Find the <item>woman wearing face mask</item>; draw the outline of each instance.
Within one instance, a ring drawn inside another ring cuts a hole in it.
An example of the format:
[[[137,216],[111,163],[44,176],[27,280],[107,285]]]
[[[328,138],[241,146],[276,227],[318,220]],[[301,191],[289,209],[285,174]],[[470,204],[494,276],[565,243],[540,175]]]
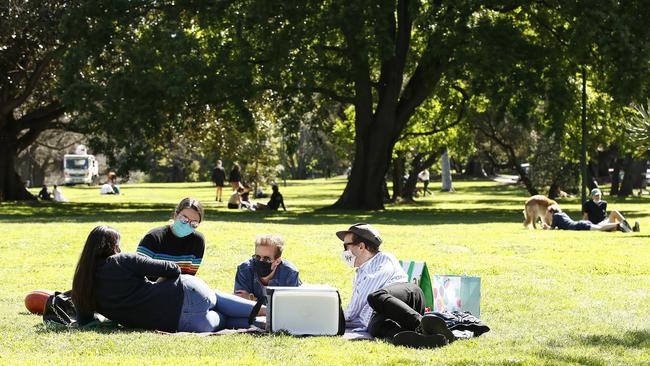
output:
[[[299,271],[291,262],[282,258],[284,243],[282,237],[275,235],[261,235],[256,238],[255,245],[255,253],[252,258],[240,264],[237,269],[234,288],[235,295],[252,300],[265,296],[265,286],[300,286]]]
[[[193,198],[183,198],[177,206],[173,214],[171,223],[151,230],[141,240],[137,249],[137,253],[153,259],[172,261],[179,266],[183,274],[195,275],[201,263],[204,254],[205,244],[203,235],[195,230],[199,225],[204,216],[204,211],[200,202]]]
[[[210,288],[196,276],[182,275],[180,267],[175,262],[152,259],[141,255],[120,253],[120,235],[115,229],[105,226],[100,226],[93,229],[87,239],[77,265],[73,281],[72,299],[82,318],[88,319],[90,314],[96,312],[126,327],[158,330],[170,332],[182,331],[187,332],[212,332],[227,328],[249,328],[248,317],[255,303]],[[164,278],[164,281],[151,282],[146,277]]]

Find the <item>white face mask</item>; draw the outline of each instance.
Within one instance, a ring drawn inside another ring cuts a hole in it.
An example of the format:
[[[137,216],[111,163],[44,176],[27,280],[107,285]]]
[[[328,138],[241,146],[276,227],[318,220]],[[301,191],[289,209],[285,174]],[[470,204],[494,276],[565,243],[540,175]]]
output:
[[[345,250],[347,251],[343,251],[341,255],[341,259],[350,267],[354,268],[355,267],[355,263],[356,257],[350,250]]]

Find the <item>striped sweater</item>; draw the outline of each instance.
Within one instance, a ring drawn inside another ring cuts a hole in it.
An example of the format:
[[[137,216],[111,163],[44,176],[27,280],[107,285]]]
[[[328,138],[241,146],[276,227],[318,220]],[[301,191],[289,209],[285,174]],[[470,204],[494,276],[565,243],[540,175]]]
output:
[[[180,268],[183,274],[195,275],[199,268],[204,254],[205,244],[203,235],[195,231],[186,237],[180,238],[173,233],[169,224],[165,226],[153,229],[146,234],[140,242],[136,253],[155,259],[171,261],[177,264]]]

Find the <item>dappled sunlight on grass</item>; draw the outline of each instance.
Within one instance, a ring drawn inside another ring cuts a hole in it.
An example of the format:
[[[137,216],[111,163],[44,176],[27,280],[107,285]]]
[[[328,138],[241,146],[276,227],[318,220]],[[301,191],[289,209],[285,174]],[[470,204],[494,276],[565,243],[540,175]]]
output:
[[[456,181],[454,194],[439,192],[440,183],[429,185],[434,195],[416,198],[416,204],[388,204],[384,211],[342,211],[322,208],[335,202],[345,185],[344,177],[280,183],[288,210],[280,212],[228,210],[224,203],[214,202],[214,187],[207,183],[185,183],[122,185],[123,196],[100,196],[98,187],[61,187],[70,203],[0,203],[0,249],[2,256],[0,291],[0,360],[18,363],[112,363],[145,364],[162,359],[166,363],[197,362],[212,364],[248,363],[253,364],[445,364],[449,365],[484,364],[637,364],[650,359],[648,339],[650,303],[650,196],[610,200],[610,206],[641,222],[642,233],[615,233],[524,230],[522,210],[528,195],[521,187],[486,181]],[[482,278],[481,316],[493,330],[479,339],[459,342],[437,350],[414,350],[379,342],[347,342],[335,337],[294,338],[281,335],[254,337],[245,334],[222,337],[174,337],[139,331],[49,331],[41,325],[40,318],[26,313],[21,300],[28,291],[39,288],[67,290],[84,241],[91,228],[105,222],[121,231],[123,251],[134,251],[143,235],[152,228],[166,223],[179,200],[187,195],[200,199],[207,213],[198,230],[206,236],[206,253],[198,275],[213,287],[228,291],[232,290],[236,265],[252,255],[255,236],[264,233],[282,234],[286,239],[285,256],[300,268],[302,280],[307,283],[327,283],[339,288],[344,303],[349,302],[354,272],[340,261],[341,241],[333,234],[355,222],[366,221],[377,227],[385,240],[381,247],[402,259],[426,260],[432,273],[477,275]],[[562,207],[576,220],[580,215],[579,197],[560,200]]]

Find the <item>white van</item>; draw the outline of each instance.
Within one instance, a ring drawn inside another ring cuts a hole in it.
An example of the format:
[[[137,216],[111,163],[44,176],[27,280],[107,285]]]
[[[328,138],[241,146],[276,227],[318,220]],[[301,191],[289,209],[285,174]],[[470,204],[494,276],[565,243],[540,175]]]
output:
[[[63,159],[64,169],[64,182],[66,185],[81,184],[99,184],[98,163],[94,156],[87,154],[85,146],[78,145],[75,154],[65,154]]]

